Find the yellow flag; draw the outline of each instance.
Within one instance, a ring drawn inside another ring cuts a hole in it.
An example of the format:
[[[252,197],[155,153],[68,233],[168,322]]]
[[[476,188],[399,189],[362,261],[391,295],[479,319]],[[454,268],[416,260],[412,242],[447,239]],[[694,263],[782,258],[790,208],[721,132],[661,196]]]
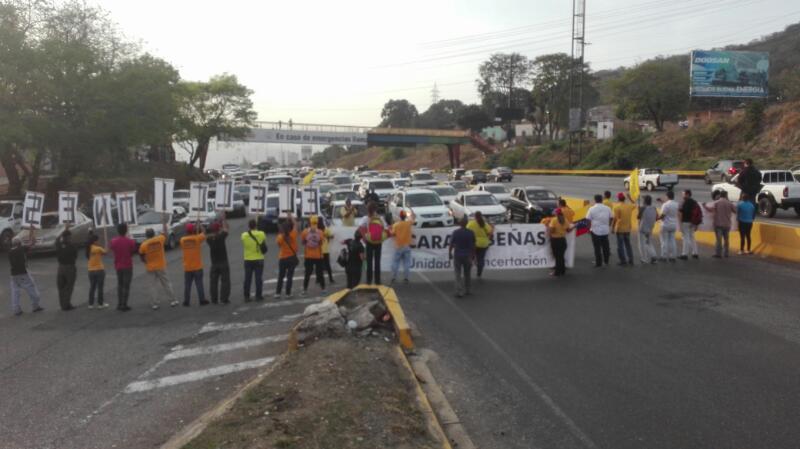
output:
[[[310,185],[312,181],[316,171],[312,170],[304,177],[303,181],[303,185]]]
[[[640,194],[639,179],[638,180],[639,172],[638,168],[632,171],[630,176],[629,187],[629,192],[631,197],[634,201],[638,200]]]

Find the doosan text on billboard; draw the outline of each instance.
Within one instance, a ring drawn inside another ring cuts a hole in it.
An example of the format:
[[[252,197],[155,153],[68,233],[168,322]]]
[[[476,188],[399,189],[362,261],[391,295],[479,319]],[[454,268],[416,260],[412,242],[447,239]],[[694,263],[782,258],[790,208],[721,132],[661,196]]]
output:
[[[694,97],[730,97],[763,98],[768,96],[769,53],[763,52],[737,51],[706,51],[696,50],[691,53],[691,79],[690,94]]]

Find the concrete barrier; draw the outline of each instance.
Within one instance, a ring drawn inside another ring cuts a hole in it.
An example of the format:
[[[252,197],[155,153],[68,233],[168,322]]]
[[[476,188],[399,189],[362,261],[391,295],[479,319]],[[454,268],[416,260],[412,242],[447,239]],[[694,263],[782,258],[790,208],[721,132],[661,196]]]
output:
[[[514,169],[513,174],[542,175],[591,176],[626,176],[630,174],[632,170],[576,170],[554,169]],[[700,170],[696,171],[690,170],[663,170],[668,174],[676,174],[681,177],[690,178],[704,178],[705,172]]]
[[[352,290],[373,290],[378,292],[381,296],[391,316],[400,345],[406,350],[411,351],[414,349],[414,345],[411,334],[411,330],[395,292],[392,288],[380,285],[371,285],[362,284]],[[346,297],[351,290],[345,289],[332,294],[325,299],[330,302],[337,303]]]

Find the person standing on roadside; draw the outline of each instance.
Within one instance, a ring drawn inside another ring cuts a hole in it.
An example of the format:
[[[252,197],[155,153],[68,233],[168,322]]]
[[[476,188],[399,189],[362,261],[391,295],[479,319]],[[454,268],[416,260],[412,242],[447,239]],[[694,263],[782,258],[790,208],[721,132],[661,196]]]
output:
[[[87,268],[90,286],[88,304],[88,309],[95,309],[95,299],[97,299],[97,308],[102,309],[107,308],[108,304],[104,302],[104,293],[105,269],[103,261],[103,257],[107,253],[107,249],[99,244],[99,236],[91,231],[86,248]]]
[[[192,284],[194,284],[197,291],[199,304],[201,307],[210,303],[205,299],[203,272],[202,244],[206,239],[205,233],[203,233],[199,223],[188,223],[186,226],[187,235],[180,239],[180,244],[183,254],[184,280],[184,299],[182,305],[189,308],[192,289]]]
[[[360,284],[365,256],[365,250],[362,241],[361,231],[355,230],[353,239],[347,242],[348,253],[348,257],[346,269],[347,277],[347,288],[351,289],[354,288]]]
[[[279,248],[279,269],[275,297],[276,299],[280,299],[285,281],[285,292],[286,298],[292,298],[292,286],[295,269],[299,265],[297,235],[294,218],[289,212],[287,220],[281,224],[279,233],[276,238],[276,242]]]
[[[326,293],[325,279],[323,274],[322,251],[322,242],[324,238],[321,231],[317,228],[319,219],[316,215],[312,215],[309,220],[309,227],[304,230],[301,235],[301,239],[305,249],[304,258],[304,266],[305,270],[302,296],[306,296],[308,287],[312,272],[316,274],[316,282],[321,288],[322,294]]]
[[[755,205],[755,201],[762,187],[762,173],[755,167],[752,159],[749,158],[744,160],[744,167],[736,178],[736,184],[740,189],[743,194],[747,194],[747,199]]]
[[[394,283],[397,277],[401,263],[402,263],[404,272],[404,282],[409,283],[409,274],[411,266],[411,249],[413,238],[413,228],[415,221],[413,211],[408,218],[405,210],[401,210],[399,214],[400,220],[392,225],[390,235],[394,237],[395,251],[392,264],[392,276],[391,283]]]
[[[486,222],[480,211],[476,211],[473,219],[468,222],[467,229],[473,232],[475,236],[476,268],[476,274],[478,278],[481,278],[485,265],[485,258],[491,242],[494,230],[492,226]]]
[[[626,195],[620,192],[617,196],[618,202],[613,211],[613,217],[612,228],[616,236],[618,256],[620,260],[618,264],[621,266],[634,264],[633,259],[633,252],[630,237],[633,215],[636,210],[636,205],[631,202],[626,202]]]
[[[566,234],[572,230],[572,223],[565,217],[562,208],[557,208],[554,212],[554,217],[547,223],[547,229],[555,262],[555,268],[549,275],[558,277],[566,274],[565,256],[567,248]]]
[[[704,204],[705,209],[714,214],[714,225],[716,241],[714,258],[729,257],[729,236],[731,225],[732,217],[737,211],[736,206],[728,200],[728,196],[726,191],[721,191],[720,198],[710,204]]]
[[[754,204],[750,199],[748,194],[744,193],[742,195],[742,201],[736,206],[737,210],[737,218],[740,236],[740,249],[738,254],[752,254],[751,249],[751,233],[756,214],[756,208]]]
[[[648,195],[643,196],[644,205],[639,210],[638,218],[639,222],[639,249],[642,263],[648,263],[655,264],[657,260],[657,254],[654,245],[654,241],[653,229],[658,218],[658,212],[652,204],[652,197]]]
[[[145,231],[146,240],[142,242],[139,248],[139,254],[142,261],[145,265],[146,273],[150,279],[151,309],[156,311],[160,306],[160,297],[162,293],[167,297],[171,307],[176,307],[179,303],[176,297],[171,283],[166,273],[166,268],[165,245],[167,236],[169,232],[166,219],[165,217],[162,226],[162,233],[156,236],[153,229],[149,228]]]
[[[564,216],[569,223],[574,223],[575,211],[569,207],[565,199],[561,198],[558,202],[560,208]]]
[[[59,302],[62,311],[69,311],[75,308],[71,303],[71,299],[77,275],[76,264],[78,253],[77,248],[72,244],[71,233],[68,226],[56,239],[55,244],[58,264],[57,279],[57,285],[59,296]]]
[[[266,240],[266,236],[264,232],[256,229],[257,224],[255,220],[248,221],[248,230],[241,234],[241,239],[244,255],[244,269],[245,273],[244,282],[244,302],[251,302],[251,283],[255,282],[255,301],[263,301],[263,281],[264,255],[267,251]]]
[[[471,231],[467,229],[468,219],[465,215],[459,222],[459,228],[452,232],[451,243],[449,249],[449,257],[453,265],[455,276],[455,296],[459,298],[471,294],[471,272],[472,262],[475,257],[475,234]]]
[[[698,203],[692,197],[692,191],[687,189],[683,193],[683,201],[679,211],[681,231],[683,238],[682,252],[679,258],[682,260],[688,260],[690,253],[693,259],[699,259],[698,248],[695,236],[698,227],[702,222],[702,212]]]
[[[210,228],[211,232],[207,237],[206,242],[209,247],[211,260],[210,279],[210,299],[213,304],[229,304],[231,291],[230,270],[227,251],[226,240],[228,236],[228,227],[224,210],[222,213],[222,222],[215,221]]]
[[[363,238],[366,242],[366,268],[367,270],[366,283],[380,285],[382,243],[388,238],[385,221],[378,213],[378,203],[373,201],[368,204],[368,215],[362,219],[359,227]]]
[[[342,226],[347,227],[352,227],[356,226],[356,222],[357,208],[353,206],[350,198],[346,199],[344,208],[342,208],[340,213],[342,221]]]
[[[334,238],[333,232],[326,226],[324,217],[318,220],[318,228],[322,234],[323,238],[322,245],[322,255],[323,275],[327,272],[330,284],[335,284],[332,273],[332,267],[330,261],[330,250],[329,244],[330,240]]]
[[[34,230],[30,229],[29,240],[27,245],[23,245],[22,239],[18,236],[13,237],[11,248],[8,253],[8,257],[10,268],[10,287],[12,312],[15,316],[19,316],[23,314],[20,302],[21,290],[26,291],[31,301],[33,307],[31,312],[39,312],[44,310],[40,303],[40,295],[36,284],[34,280],[27,271],[27,254],[35,243]]]
[[[608,191],[604,191],[603,196],[602,204],[608,207],[613,210],[612,195],[611,191],[606,190]]]
[[[674,199],[674,192],[669,190],[666,194],[668,199],[662,206],[659,218],[662,222],[661,231],[661,258],[665,261],[675,262],[677,255],[676,233],[678,225],[678,221],[679,207],[677,203]]]
[[[594,196],[595,203],[587,212],[586,219],[590,221],[590,232],[594,249],[595,259],[594,267],[599,268],[604,264],[608,266],[610,259],[610,245],[609,240],[610,228],[613,217],[612,210],[604,204],[603,196],[599,195]]]
[[[131,310],[128,304],[130,289],[133,273],[133,256],[137,251],[137,246],[135,241],[127,236],[128,230],[128,226],[124,223],[119,223],[117,227],[118,236],[112,239],[109,247],[114,254],[114,263],[117,276],[117,283],[118,299],[117,310],[125,312]]]

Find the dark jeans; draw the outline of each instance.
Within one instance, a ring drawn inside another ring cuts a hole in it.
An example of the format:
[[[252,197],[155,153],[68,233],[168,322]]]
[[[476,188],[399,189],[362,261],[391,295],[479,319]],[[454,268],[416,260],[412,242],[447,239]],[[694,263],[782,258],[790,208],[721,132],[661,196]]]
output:
[[[555,260],[554,276],[563,276],[566,272],[565,259],[565,255],[567,248],[567,243],[566,238],[560,237],[562,238],[551,238],[551,247],[553,255]]]
[[[217,303],[218,300],[224,303],[228,303],[229,301],[231,291],[230,270],[228,263],[220,263],[218,264],[212,264],[210,271],[210,295],[212,303]]]
[[[95,301],[95,296],[97,296],[97,301],[98,305],[104,305],[104,290],[105,270],[98,270],[96,271],[89,271],[88,275],[90,283],[89,298],[89,305],[93,305]]]
[[[329,253],[325,253],[324,255],[323,253],[323,261],[322,259],[324,273],[328,273],[327,274],[331,283],[335,282],[334,281],[332,274],[332,267],[330,261],[330,255]]]
[[[292,288],[294,274],[296,267],[299,263],[297,258],[293,256],[288,258],[280,259],[279,262],[279,271],[276,289],[276,294],[281,294],[285,280],[286,289],[285,290],[286,295],[290,295]]]
[[[630,233],[616,233],[617,250],[619,259],[621,263],[633,264],[633,253],[630,238]]]
[[[308,288],[308,285],[311,277],[312,271],[316,273],[316,282],[320,285],[322,289],[325,289],[325,280],[323,270],[323,263],[322,259],[310,259],[306,258],[304,262],[305,273],[304,274],[304,282],[303,286],[305,292]]]
[[[603,263],[608,264],[610,259],[610,250],[609,235],[597,235],[591,232],[591,236],[594,249],[595,257],[595,265],[600,267]]]
[[[366,243],[366,261],[367,277],[366,275],[367,284],[373,284],[373,280],[376,285],[381,284],[380,276],[381,270],[381,260],[382,244],[378,244]]]
[[[362,264],[359,260],[358,266],[348,266],[346,270],[347,276],[347,288],[351,289],[359,285],[361,281],[362,271]]]
[[[454,256],[452,260],[455,276],[455,290],[456,296],[462,296],[466,294],[470,294],[471,286],[471,276],[472,258],[469,256]]]
[[[244,296],[246,300],[250,298],[251,283],[255,281],[255,291],[257,299],[263,299],[263,272],[264,264],[263,260],[246,260],[244,263],[245,276],[244,283]]]
[[[118,299],[118,303],[117,308],[127,307],[130,291],[130,287],[132,279],[132,268],[117,270],[117,281]]]
[[[485,264],[485,260],[486,254],[488,250],[488,246],[487,248],[476,248],[476,259],[477,277],[481,277],[484,269]]]
[[[738,223],[740,236],[740,252],[745,250],[750,251],[751,249],[751,233],[753,225],[753,222],[748,223],[739,221]]]
[[[199,303],[202,304],[206,303],[204,292],[203,277],[203,269],[200,270],[184,272],[184,304],[186,305],[190,304],[192,283],[194,283],[198,294]]]
[[[68,310],[72,308],[71,301],[71,297],[73,292],[76,279],[76,265],[65,265],[59,264],[57,272],[57,285],[61,310]]]

